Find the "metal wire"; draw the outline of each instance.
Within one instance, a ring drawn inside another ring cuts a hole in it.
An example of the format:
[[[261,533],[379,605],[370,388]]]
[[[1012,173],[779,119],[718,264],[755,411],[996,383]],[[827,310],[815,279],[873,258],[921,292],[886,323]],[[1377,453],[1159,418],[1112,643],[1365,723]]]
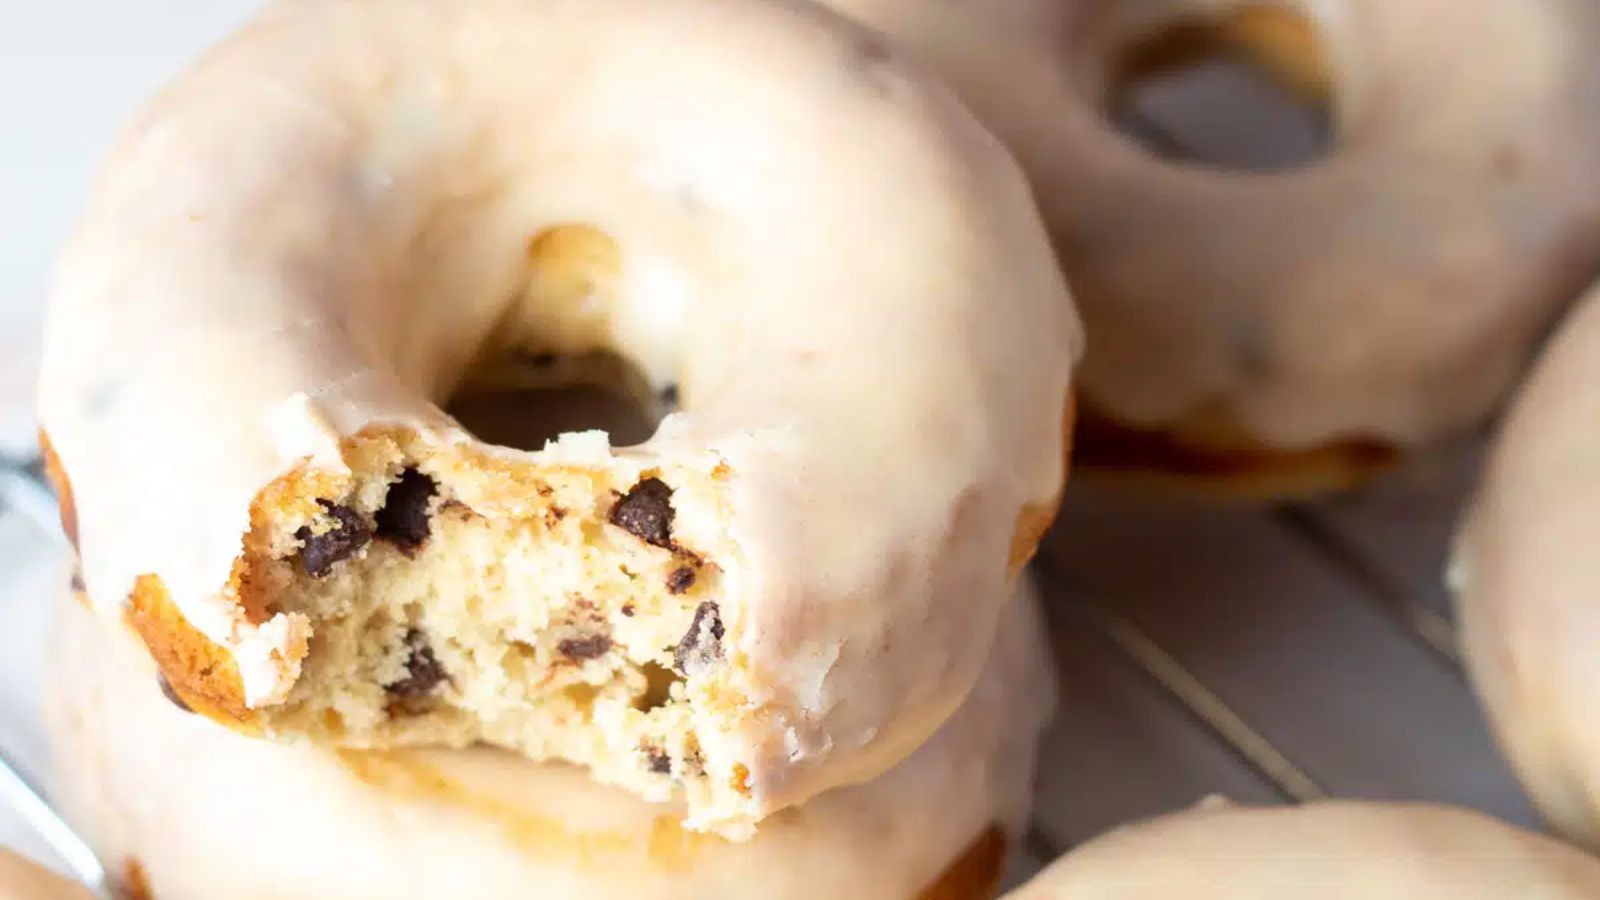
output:
[[[1136,623],[1093,598],[1077,592],[1057,590],[1052,595],[1070,597],[1073,608],[1126,662],[1141,673],[1177,711],[1198,725],[1268,785],[1286,802],[1303,803],[1327,798],[1330,794],[1317,782]],[[1060,586],[1061,582],[1048,561],[1040,558],[1034,564],[1039,579]]]
[[[23,821],[71,870],[80,881],[99,897],[112,898],[105,869],[89,845],[51,806],[45,793],[24,772],[4,743],[0,741],[0,802],[17,813]],[[0,501],[7,508],[23,515],[54,539],[62,540],[56,504],[36,462],[21,462],[5,458],[0,460]]]
[[[30,828],[71,870],[74,875],[99,897],[108,898],[112,896],[108,887],[106,871],[86,841],[70,827],[48,802],[43,792],[25,775],[0,744],[0,803],[16,812]]]
[[[1180,704],[1187,715],[1201,724],[1233,753],[1253,769],[1286,800],[1299,803],[1324,799],[1329,795],[1311,777],[1146,633],[1132,622],[1088,601],[1083,607],[1088,619],[1107,640],[1139,668],[1170,697]]]
[[[60,528],[58,507],[53,494],[44,477],[38,461],[20,460],[0,455],[0,501],[38,526],[41,532],[57,540],[65,540]]]
[[[1302,504],[1286,504],[1276,510],[1277,519],[1364,589],[1358,593],[1368,598],[1385,614],[1401,625],[1403,630],[1455,675],[1464,678],[1464,669],[1452,623],[1437,611],[1419,603],[1376,568],[1337,534],[1310,508]]]

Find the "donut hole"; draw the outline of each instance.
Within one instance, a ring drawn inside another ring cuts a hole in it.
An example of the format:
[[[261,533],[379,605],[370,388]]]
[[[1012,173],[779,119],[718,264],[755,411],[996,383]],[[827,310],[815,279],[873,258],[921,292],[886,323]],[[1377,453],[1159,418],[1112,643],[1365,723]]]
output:
[[[1303,16],[1278,6],[1255,5],[1238,8],[1214,17],[1180,19],[1146,32],[1129,44],[1116,60],[1105,109],[1113,126],[1164,161],[1235,171],[1265,172],[1303,167],[1328,156],[1335,143],[1334,82],[1329,61],[1315,26]]]
[[[608,432],[614,445],[625,446],[644,442],[676,399],[676,391],[671,385],[649,397],[641,388],[630,389],[614,381],[518,388],[514,387],[485,388],[459,394],[447,407],[448,412],[479,439],[502,446],[535,451],[564,433],[597,430]],[[550,371],[560,367],[564,361],[556,358],[540,364]],[[602,365],[620,366],[620,360]]]
[[[516,449],[537,450],[566,432],[606,431],[613,446],[629,446],[646,441],[664,416],[678,407],[681,389],[674,383],[653,384],[626,356],[606,346],[610,339],[609,311],[622,265],[622,249],[610,235],[591,225],[570,222],[549,226],[530,235],[525,248],[526,280],[489,345],[480,349],[479,355],[445,408],[479,440]]]

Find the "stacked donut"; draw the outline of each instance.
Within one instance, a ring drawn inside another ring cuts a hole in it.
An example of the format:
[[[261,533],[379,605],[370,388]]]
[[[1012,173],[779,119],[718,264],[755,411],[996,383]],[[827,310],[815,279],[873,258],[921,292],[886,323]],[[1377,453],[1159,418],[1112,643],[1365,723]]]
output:
[[[1080,464],[1111,474],[1238,499],[1312,493],[1352,485],[1393,462],[1481,423],[1513,384],[1541,337],[1600,267],[1600,194],[1593,186],[1600,145],[1595,86],[1600,77],[1600,8],[1588,0],[981,0],[939,4],[912,0],[827,0],[832,5],[895,36],[943,74],[1016,153],[1028,173],[1084,317],[1089,343],[1081,379]],[[1210,51],[1245,58],[1329,113],[1333,135],[1328,153],[1311,164],[1265,173],[1177,163],[1150,152],[1111,125],[1107,112],[1131,75],[1181,66]]]
[[[937,82],[900,61],[879,38],[819,7],[768,0],[284,0],[208,55],[151,103],[120,141],[60,270],[40,383],[42,440],[81,565],[83,607],[64,627],[56,718],[64,805],[128,891],[163,898],[449,896],[465,883],[480,898],[635,896],[988,896],[1024,814],[1051,682],[1021,570],[1053,516],[1063,482],[1079,324],[1023,176],[1003,147]],[[527,451],[482,442],[442,410],[452,399],[500,387],[604,381],[661,419],[646,441],[621,448],[603,431],[568,432]]]
[[[123,135],[60,269],[40,383],[41,441],[81,569],[54,654],[60,801],[130,896],[142,898],[990,897],[1029,807],[1035,742],[1049,714],[1052,678],[1024,568],[1054,515],[1065,476],[1081,340],[1073,295],[1086,313],[1083,445],[1090,466],[1268,497],[1341,486],[1486,418],[1563,305],[1600,262],[1600,118],[1590,115],[1600,64],[1581,51],[1600,25],[1590,0],[1263,3],[1160,0],[831,0],[416,0],[279,0],[162,92]],[[1017,897],[1330,896],[1378,887],[1404,897],[1600,896],[1600,864],[1557,843],[1451,810],[1335,804],[1277,813],[1212,806],[1100,839],[1066,856]],[[1133,53],[1175,22],[1224,37],[1332,107],[1339,148],[1315,167],[1251,177],[1158,160],[1112,131],[1101,111],[1123,68],[1184,49]],[[1479,633],[1484,684],[1545,804],[1572,827],[1597,832],[1583,701],[1598,657],[1520,621]],[[444,410],[475,394],[603,383],[655,420],[645,441],[624,447],[605,431],[565,431],[533,450],[484,442]],[[1523,487],[1484,504],[1464,568],[1492,613],[1543,595],[1517,587],[1541,557],[1491,533],[1533,534]],[[1581,460],[1562,445],[1508,442],[1502,474]],[[1541,663],[1501,672],[1494,641],[1522,634]],[[1582,374],[1582,361],[1550,364],[1527,401]],[[1570,689],[1572,721],[1545,729],[1546,698]],[[1559,412],[1530,412],[1528,430],[1561,428]]]

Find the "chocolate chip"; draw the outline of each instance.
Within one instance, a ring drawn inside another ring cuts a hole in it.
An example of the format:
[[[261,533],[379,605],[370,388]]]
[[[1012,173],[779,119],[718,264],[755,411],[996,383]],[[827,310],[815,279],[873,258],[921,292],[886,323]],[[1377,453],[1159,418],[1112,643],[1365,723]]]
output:
[[[386,693],[402,701],[412,701],[425,697],[434,691],[436,687],[448,677],[444,669],[435,656],[425,637],[420,630],[412,628],[407,630],[404,640],[409,652],[406,664],[406,675],[398,681],[384,685]]]
[[[168,679],[162,674],[158,674],[157,679],[159,688],[164,697],[173,705],[185,713],[193,713],[192,709],[175,690]]]
[[[692,566],[680,566],[669,573],[666,583],[669,593],[676,595],[684,593],[696,582],[696,572]]]
[[[677,670],[686,675],[694,675],[723,658],[722,639],[724,635],[724,627],[721,621],[717,604],[707,600],[697,607],[691,625],[675,649],[674,660]]]
[[[371,530],[354,509],[319,498],[318,503],[333,521],[333,526],[320,534],[315,534],[310,526],[302,526],[295,535],[303,543],[299,557],[304,571],[315,578],[325,576],[334,564],[349,557],[368,543],[371,538]]]
[[[636,612],[635,606],[631,603],[626,603],[621,608],[622,615],[626,617],[633,617]]]
[[[641,481],[613,506],[609,518],[610,522],[649,543],[664,548],[672,549],[671,530],[674,514],[670,499],[673,490],[658,478],[648,478]]]
[[[383,506],[375,514],[375,536],[390,542],[409,556],[430,536],[429,504],[437,491],[437,484],[432,478],[414,468],[406,468],[390,487]]]
[[[546,351],[535,353],[528,357],[529,361],[534,367],[541,368],[547,368],[555,365],[559,358],[558,354]]]
[[[600,634],[577,638],[570,638],[562,640],[558,645],[558,650],[565,658],[576,660],[590,660],[603,655],[611,649],[613,643],[610,637]]]
[[[661,748],[648,744],[641,747],[647,758],[649,768],[652,773],[665,775],[671,773],[671,756]]]
[[[694,777],[703,777],[705,773],[703,757],[697,744],[692,743],[687,748],[683,756],[682,768],[685,773]]]
[[[680,402],[680,390],[677,384],[669,384],[662,389],[659,396],[662,404],[670,409],[676,409]]]

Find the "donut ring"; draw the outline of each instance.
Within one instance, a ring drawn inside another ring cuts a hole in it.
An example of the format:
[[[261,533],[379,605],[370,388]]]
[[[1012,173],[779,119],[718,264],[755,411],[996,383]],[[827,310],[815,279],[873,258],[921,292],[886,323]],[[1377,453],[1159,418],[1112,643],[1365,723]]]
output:
[[[1352,900],[1507,900],[1580,900],[1600,895],[1600,862],[1549,838],[1506,825],[1476,812],[1417,804],[1326,802],[1302,807],[1249,809],[1216,804],[1117,830],[1072,851],[1006,900]]]
[[[1502,398],[1547,328],[1600,267],[1600,194],[1592,186],[1599,160],[1600,8],[1584,0],[1392,2],[1388,0],[977,0],[960,4],[906,0],[829,0],[831,5],[901,40],[937,69],[1014,149],[1030,176],[1084,317],[1090,340],[1080,384],[1085,424],[1077,449],[1080,466],[1128,474],[1175,474],[1241,493],[1268,495],[1342,487],[1384,468],[1397,455],[1479,424]],[[1160,70],[1194,57],[1201,37],[1253,58],[1306,96],[1326,98],[1335,133],[1333,149],[1316,163],[1269,173],[1241,173],[1163,160],[1114,129],[1104,113],[1132,67]]]
[[[919,897],[925,900],[974,900],[993,896],[1008,845],[1025,822],[1031,794],[1035,742],[1053,701],[1053,685],[1032,590],[1023,585],[1002,621],[993,652],[969,700],[930,741],[889,772],[867,784],[835,791],[769,818],[747,844],[681,830],[671,807],[649,805],[619,790],[596,785],[571,766],[535,763],[493,750],[331,751],[248,740],[163,701],[149,657],[129,634],[110,631],[76,604],[64,604],[51,725],[58,801],[112,871],[138,870],[158,900],[417,898],[456,896],[469,884],[474,900],[503,900],[618,897],[768,900],[828,897]]]
[[[1600,428],[1593,399],[1600,367],[1600,290],[1598,286],[1574,311],[1523,388],[1499,436],[1457,546],[1451,573],[1466,660],[1501,746],[1542,813],[1570,837],[1600,850],[1600,725],[1594,717],[1600,670],[1594,643],[1600,635],[1600,569],[1591,539],[1600,501]]]
[[[1002,147],[943,89],[904,68],[874,38],[820,8],[775,0],[355,0],[284,2],[206,57],[148,108],[119,145],[64,262],[50,312],[40,393],[42,426],[73,507],[87,587],[101,609],[134,625],[185,702],[244,731],[353,747],[494,742],[538,759],[565,759],[650,800],[685,794],[691,826],[745,834],[756,819],[836,785],[866,780],[904,757],[959,705],[988,652],[1001,598],[1053,514],[1064,475],[1063,415],[1080,340],[1073,310],[1023,178]],[[623,357],[673,412],[645,444],[613,449],[603,433],[569,434],[536,453],[478,443],[439,409],[462,385],[597,352]]]

